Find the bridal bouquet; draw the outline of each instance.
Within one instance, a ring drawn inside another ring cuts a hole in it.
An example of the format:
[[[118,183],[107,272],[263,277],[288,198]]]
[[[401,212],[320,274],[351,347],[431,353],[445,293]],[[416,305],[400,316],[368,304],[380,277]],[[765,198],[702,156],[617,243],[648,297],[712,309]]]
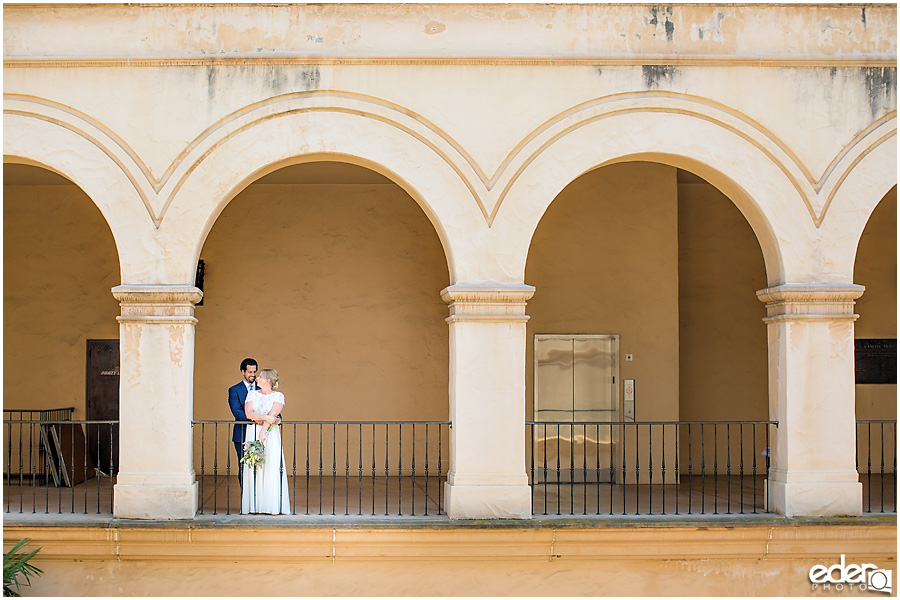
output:
[[[255,467],[264,463],[265,446],[264,446],[263,442],[257,440],[252,442],[244,442],[243,447],[244,453],[239,463],[246,463],[251,467]]]

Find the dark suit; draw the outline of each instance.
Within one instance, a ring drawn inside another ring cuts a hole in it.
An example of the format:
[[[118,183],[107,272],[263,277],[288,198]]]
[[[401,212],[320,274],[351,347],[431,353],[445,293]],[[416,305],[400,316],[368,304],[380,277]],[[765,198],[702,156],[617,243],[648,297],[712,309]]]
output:
[[[248,394],[247,386],[243,380],[228,389],[228,401],[230,409],[236,421],[242,422],[248,420],[244,409],[246,398]],[[237,469],[239,481],[242,485],[242,472],[243,468],[240,462],[243,455],[243,443],[245,439],[245,433],[246,425],[242,423],[234,425],[232,438],[238,457]],[[255,388],[256,383],[252,384]]]

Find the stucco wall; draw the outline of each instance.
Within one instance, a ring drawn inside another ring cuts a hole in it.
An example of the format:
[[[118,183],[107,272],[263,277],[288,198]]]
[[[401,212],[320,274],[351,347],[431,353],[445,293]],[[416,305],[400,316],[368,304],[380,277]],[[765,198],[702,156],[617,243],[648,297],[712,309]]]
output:
[[[747,222],[731,201],[714,187],[688,174],[682,174],[678,187],[678,242],[680,378],[680,420],[768,420],[767,344],[764,305],[757,300],[756,291],[766,287],[765,267],[758,242]]]
[[[194,414],[197,419],[232,419],[226,400],[228,387],[240,380],[239,364],[247,355],[258,360],[261,368],[277,368],[286,399],[285,420],[445,420],[448,416],[448,336],[446,304],[440,299],[440,290],[449,284],[446,259],[434,229],[418,205],[397,185],[278,185],[256,184],[237,196],[218,218],[200,254],[206,265],[204,305],[196,309],[197,325]]]
[[[119,339],[119,307],[109,290],[120,282],[118,258],[110,229],[91,199],[74,185],[3,186],[3,242],[4,408],[36,409],[75,407],[74,419],[85,418],[86,339]],[[29,380],[37,385],[39,393],[23,396],[19,392],[30,385]]]
[[[530,419],[533,409],[533,367],[534,333],[619,334],[621,379],[635,379],[637,420],[676,420],[678,416],[678,308],[677,195],[676,168],[650,163],[626,163],[593,170],[573,182],[555,199],[539,224],[530,248],[525,281],[537,289],[527,308],[529,319],[526,361],[526,414]],[[634,362],[624,362],[624,353],[633,353]]]

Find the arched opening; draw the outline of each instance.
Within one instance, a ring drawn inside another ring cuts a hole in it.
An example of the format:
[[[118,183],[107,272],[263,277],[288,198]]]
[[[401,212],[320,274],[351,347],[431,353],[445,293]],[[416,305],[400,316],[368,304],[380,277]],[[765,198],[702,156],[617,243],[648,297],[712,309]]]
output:
[[[446,259],[433,227],[416,203],[398,186],[374,171],[337,162],[316,162],[283,168],[257,180],[232,200],[216,221],[200,254],[205,266],[203,305],[197,308],[197,365],[195,371],[195,415],[199,417],[228,417],[222,391],[239,378],[238,363],[247,356],[255,357],[262,365],[278,368],[282,387],[296,399],[291,416],[308,420],[369,419],[446,419],[448,343],[446,308],[438,293],[449,282]]]
[[[881,200],[871,215],[858,244],[854,272],[854,282],[865,286],[865,292],[856,302],[855,311],[859,316],[854,327],[856,375],[855,397],[857,426],[857,460],[862,484],[864,510],[876,512],[890,509],[894,497],[873,490],[894,490],[893,474],[896,457],[897,382],[896,378],[897,302],[897,189],[895,185]]]
[[[537,290],[529,305],[526,390],[526,418],[541,421],[539,396],[554,394],[533,381],[542,361],[535,339],[551,334],[618,336],[604,367],[615,380],[606,400],[586,398],[580,418],[586,421],[660,422],[763,421],[768,419],[767,348],[764,307],[756,298],[756,290],[766,287],[766,269],[760,245],[750,225],[731,200],[701,177],[670,165],[647,162],[623,162],[591,170],[570,183],[552,202],[538,225],[529,252],[525,280]],[[764,473],[765,426],[757,430],[711,426],[704,428],[701,448],[699,426],[658,426],[654,429],[633,427],[595,428],[593,433],[602,443],[573,460],[561,450],[563,466],[600,465],[599,483],[678,483],[691,466],[692,474],[710,476],[724,474],[730,456],[736,468],[743,456],[749,466],[755,448],[759,465],[757,473]],[[602,379],[585,358],[584,369],[579,375],[577,350],[572,356],[572,390],[592,386]],[[591,440],[591,431],[574,429],[571,437]]]
[[[85,392],[87,383],[85,365],[87,340],[118,340],[118,304],[109,292],[120,280],[118,254],[110,228],[92,200],[71,181],[49,170],[29,165],[4,163],[4,386],[5,408],[31,408],[42,409],[74,407],[74,418],[84,419],[86,415]],[[16,398],[25,378],[29,379],[39,376],[41,393],[19,402]]]
[[[194,405],[195,419],[232,420],[225,391],[241,379],[239,365],[245,357],[256,358],[261,368],[277,368],[285,397],[284,420],[309,422],[386,421],[445,421],[448,417],[448,378],[449,346],[446,310],[439,293],[449,282],[447,261],[435,229],[416,201],[398,185],[375,171],[343,162],[321,161],[285,166],[258,179],[231,199],[212,227],[199,256],[204,264],[204,303],[196,308],[197,326]],[[330,477],[333,460],[343,469],[351,459],[355,478],[358,456],[364,449],[365,476],[370,476],[370,446],[377,445],[377,472],[385,472],[383,441],[370,438],[388,436],[408,450],[423,445],[425,430],[418,430],[419,439],[396,440],[400,431],[326,425],[324,431],[315,424],[311,430],[283,427],[286,448],[296,443],[298,464],[312,460],[315,480],[318,461],[322,457]],[[195,448],[195,470],[204,455]]]
[[[58,421],[119,419],[119,307],[110,290],[120,282],[119,257],[110,227],[93,201],[72,181],[47,169],[25,164],[3,163],[3,223],[4,418],[8,423],[5,433],[4,458],[7,473],[23,475],[25,481],[48,486],[42,501],[50,506],[65,488],[89,479],[88,486],[98,486],[97,469],[104,475],[114,474],[118,466],[118,436],[116,426],[90,424],[64,425]],[[54,422],[50,424],[23,423],[28,420]]]

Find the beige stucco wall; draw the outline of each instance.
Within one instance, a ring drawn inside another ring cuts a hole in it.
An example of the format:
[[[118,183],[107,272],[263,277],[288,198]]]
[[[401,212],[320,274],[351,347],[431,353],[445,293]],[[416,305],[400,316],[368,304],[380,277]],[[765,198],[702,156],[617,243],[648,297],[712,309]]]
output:
[[[277,368],[286,400],[285,420],[446,420],[448,416],[448,335],[445,304],[440,300],[440,290],[448,285],[447,263],[436,232],[418,205],[397,185],[252,185],[235,198],[219,216],[200,254],[206,265],[204,306],[198,307],[194,414],[196,419],[232,419],[227,403],[227,388],[240,380],[239,362],[247,356],[256,358],[262,368]]]
[[[768,420],[767,350],[764,307],[756,297],[756,291],[766,286],[765,268],[758,242],[746,221],[731,201],[714,187],[688,175],[678,184],[678,243],[680,378],[680,419],[687,421],[710,420]]]
[[[650,163],[628,163],[597,169],[572,182],[553,202],[538,226],[529,253],[525,281],[537,289],[528,306],[528,337],[526,355],[526,416],[533,415],[533,365],[534,333],[618,334],[620,347],[620,378],[636,380],[636,420],[678,420],[678,308],[677,195],[676,168]],[[633,353],[634,362],[624,362],[624,353]]]
[[[3,186],[3,242],[4,408],[40,409],[75,407],[74,419],[85,419],[86,339],[119,339],[118,304],[109,291],[120,282],[118,258],[109,227],[92,201],[75,185]],[[24,380],[36,378],[40,389],[39,394],[20,395]]]
[[[749,222],[764,257],[770,316],[768,342],[770,411],[781,419],[779,479],[800,502],[786,514],[818,514],[819,483],[840,479],[829,514],[854,513],[858,487],[853,466],[852,302],[862,289],[852,286],[857,242],[875,205],[896,182],[896,10],[895,6],[737,5],[523,5],[507,10],[485,5],[225,5],[170,5],[4,6],[4,161],[43,165],[70,178],[95,202],[109,225],[118,252],[123,316],[123,434],[140,444],[164,431],[171,442],[160,454],[124,456],[120,492],[131,486],[134,505],[120,514],[141,516],[152,484],[155,507],[169,506],[168,491],[182,493],[177,515],[191,514],[193,476],[188,462],[195,389],[223,390],[223,382],[194,381],[194,280],[197,262],[222,210],[254,180],[289,163],[335,157],[389,175],[418,205],[441,242],[452,297],[467,298],[449,311],[493,309],[451,326],[448,385],[456,448],[474,458],[458,479],[470,482],[483,507],[501,506],[486,490],[512,487],[525,494],[521,461],[525,348],[526,265],[533,234],[556,196],[584,173],[610,164],[641,159],[691,171],[721,190]],[[670,243],[669,276],[646,291],[668,295],[665,357],[649,357],[671,373],[667,400],[638,380],[639,416],[645,391],[677,417],[678,364],[677,247]],[[495,437],[478,428],[491,420],[508,427]],[[234,373],[236,360],[221,358],[212,368]],[[677,221],[673,182],[670,215]],[[196,406],[217,405],[199,397]]]
[[[53,150],[75,142],[53,143],[55,119],[95,140],[111,160],[103,195],[87,181],[81,185],[115,218],[127,283],[191,282],[200,240],[219,207],[261,169],[296,155],[329,151],[346,153],[399,172],[436,224],[450,259],[452,281],[470,283],[521,283],[530,233],[546,204],[576,176],[605,162],[646,152],[683,167],[696,166],[739,205],[761,238],[770,283],[823,281],[847,283],[853,266],[839,227],[862,225],[844,220],[845,214],[863,216],[884,193],[881,178],[871,179],[863,193],[842,193],[848,172],[870,160],[890,160],[896,94],[893,64],[896,48],[893,7],[843,7],[675,6],[661,14],[643,5],[523,6],[508,13],[476,5],[434,7],[342,5],[328,8],[285,6],[276,11],[169,6],[124,8],[6,7],[4,90],[19,118],[10,119],[5,137],[10,153],[72,171],[75,180],[84,179],[77,163]],[[128,236],[148,238],[167,252],[149,256],[123,242]],[[786,23],[808,35],[770,36]],[[198,36],[174,33],[187,22]],[[815,253],[811,248],[818,235],[825,241]],[[104,25],[119,20],[113,36]],[[833,227],[825,213],[838,213]],[[553,94],[527,93],[540,87]]]

